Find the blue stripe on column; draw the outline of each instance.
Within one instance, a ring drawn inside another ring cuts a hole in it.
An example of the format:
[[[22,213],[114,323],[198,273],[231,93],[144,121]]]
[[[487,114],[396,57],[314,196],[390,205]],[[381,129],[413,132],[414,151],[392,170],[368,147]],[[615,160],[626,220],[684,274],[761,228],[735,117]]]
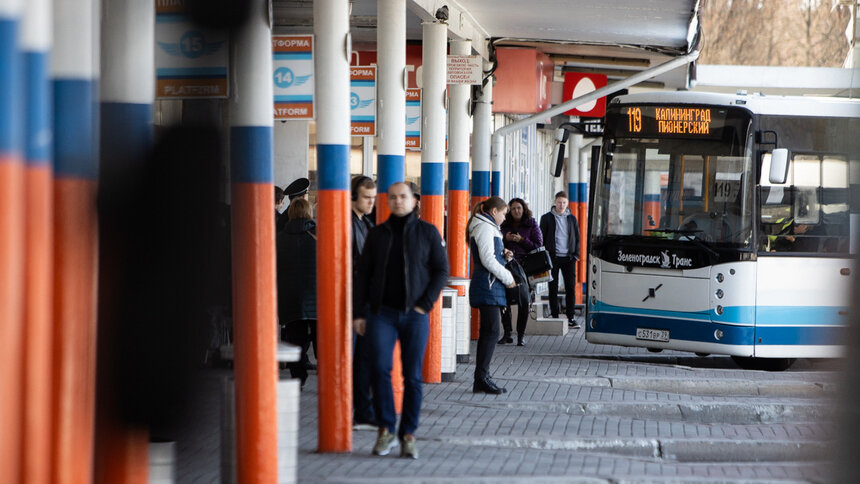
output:
[[[95,131],[97,120],[95,109],[95,95],[98,85],[94,80],[72,79],[55,79],[53,83],[54,129],[54,169],[56,177],[82,178],[96,181],[98,173],[98,163]]]
[[[492,171],[491,188],[491,196],[500,196],[501,178],[501,171]]]
[[[569,183],[568,188],[569,202],[576,203],[585,202],[585,200],[582,196],[582,190],[586,184],[580,183]]]
[[[469,162],[449,162],[448,166],[449,170],[448,175],[448,187],[449,191],[468,191],[469,187]]]
[[[122,166],[132,161],[138,161],[146,155],[151,146],[152,140],[152,117],[153,109],[151,104],[115,103],[102,103],[100,108],[101,124],[101,135],[100,154],[102,166]]]
[[[471,195],[477,197],[490,197],[490,171],[472,171],[472,178]]]
[[[421,162],[421,195],[444,195],[444,163]]]
[[[581,203],[587,203],[588,201],[587,187],[587,183],[584,182],[579,184],[579,198]]]
[[[644,194],[643,197],[643,201],[648,202],[659,202],[660,200],[660,194]]]
[[[317,146],[319,190],[341,190],[346,191],[350,190],[349,146],[345,145],[326,145],[322,144]]]
[[[273,183],[273,128],[268,126],[235,126],[230,128],[230,147],[231,179],[232,183]]]
[[[378,193],[387,193],[388,188],[394,183],[403,181],[405,178],[405,155],[387,155],[379,154],[377,160],[378,165],[377,170]]]
[[[26,126],[25,155],[28,165],[33,166],[45,165],[50,163],[52,149],[51,142],[52,135],[50,123],[51,109],[51,98],[48,55],[43,52],[25,52],[24,57],[24,64],[26,75],[25,87],[26,91]]]
[[[21,87],[21,62],[22,58],[18,49],[18,21],[3,17],[0,21],[0,154],[21,153],[22,128],[20,124],[22,104]]]

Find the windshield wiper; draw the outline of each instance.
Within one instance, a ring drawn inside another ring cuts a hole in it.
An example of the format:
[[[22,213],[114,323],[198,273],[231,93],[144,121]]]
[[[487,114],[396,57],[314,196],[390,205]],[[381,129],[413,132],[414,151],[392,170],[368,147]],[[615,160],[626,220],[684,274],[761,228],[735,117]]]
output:
[[[685,235],[689,235],[697,233],[703,233],[703,230],[697,229],[675,229],[666,228],[662,229],[646,229],[645,232],[657,232],[678,234]]]

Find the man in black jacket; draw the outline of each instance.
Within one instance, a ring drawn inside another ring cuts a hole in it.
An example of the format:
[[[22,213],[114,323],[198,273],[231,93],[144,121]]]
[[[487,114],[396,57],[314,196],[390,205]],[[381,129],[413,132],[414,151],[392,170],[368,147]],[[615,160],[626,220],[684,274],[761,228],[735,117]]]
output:
[[[378,438],[372,453],[385,456],[398,444],[394,436],[396,419],[391,381],[392,358],[395,342],[400,340],[404,385],[402,416],[398,435],[401,447],[401,456],[417,459],[418,455],[414,435],[418,423],[423,393],[422,380],[422,367],[429,330],[428,314],[447,282],[449,268],[444,244],[435,226],[419,219],[413,211],[415,203],[412,191],[407,184],[400,182],[391,185],[388,190],[388,202],[391,213],[389,219],[369,232],[360,260],[356,284],[355,329],[358,334],[367,336],[373,351],[373,398],[379,425]]]
[[[353,347],[353,385],[354,411],[353,430],[374,430],[378,428],[372,403],[371,385],[372,369],[372,353],[368,339],[364,336],[356,334]],[[368,233],[375,225],[368,216],[373,210],[377,193],[375,181],[366,176],[358,176],[353,179],[351,188],[352,202],[352,237],[353,283],[354,307],[356,302],[359,259],[365,244]]]
[[[564,279],[566,312],[569,327],[578,330],[579,326],[575,321],[575,265],[580,256],[580,237],[577,219],[570,212],[568,206],[569,200],[566,192],[561,191],[556,194],[551,210],[542,216],[539,223],[545,246],[551,257],[552,265],[551,273],[552,279],[549,283],[549,294],[550,310],[553,318],[558,318],[559,313],[558,294],[558,279],[560,270]]]

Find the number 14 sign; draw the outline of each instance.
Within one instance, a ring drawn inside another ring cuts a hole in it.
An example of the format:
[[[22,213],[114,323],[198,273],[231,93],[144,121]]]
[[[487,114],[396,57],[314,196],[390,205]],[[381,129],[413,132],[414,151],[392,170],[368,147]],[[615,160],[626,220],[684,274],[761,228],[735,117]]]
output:
[[[274,97],[274,119],[314,119],[314,80],[313,35],[278,35],[272,37]]]

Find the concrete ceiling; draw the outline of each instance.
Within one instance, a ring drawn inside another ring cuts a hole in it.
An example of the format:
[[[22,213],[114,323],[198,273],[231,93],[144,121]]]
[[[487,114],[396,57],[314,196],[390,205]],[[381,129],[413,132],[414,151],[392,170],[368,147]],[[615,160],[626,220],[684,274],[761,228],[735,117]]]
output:
[[[439,7],[448,6],[449,38],[471,39],[476,52],[486,57],[490,55],[491,45],[533,47],[549,55],[557,64],[557,73],[569,70],[605,73],[612,81],[666,61],[674,56],[688,51],[698,27],[699,0],[407,0],[407,40],[421,41],[421,21],[433,20]],[[313,0],[273,0],[275,33],[311,33],[313,28]],[[351,30],[354,48],[375,50],[377,20],[376,15],[377,0],[352,0],[351,4]],[[687,88],[687,68],[680,68],[648,83],[644,87],[668,88]]]

